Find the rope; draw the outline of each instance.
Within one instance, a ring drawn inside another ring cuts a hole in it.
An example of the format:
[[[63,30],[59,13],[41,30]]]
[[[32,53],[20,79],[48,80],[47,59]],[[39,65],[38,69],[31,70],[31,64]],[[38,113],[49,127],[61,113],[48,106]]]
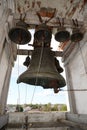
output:
[[[43,54],[44,42],[42,42],[42,46],[41,51],[39,63],[37,72],[38,73],[36,74],[37,76],[40,69],[42,57]],[[38,79],[36,75],[36,77],[35,85],[34,89],[31,101],[31,105],[34,97],[34,96],[37,83]]]
[[[20,104],[20,88],[18,83],[18,99],[17,104]],[[18,57],[18,78],[19,76],[19,55]],[[19,44],[18,46],[18,51],[19,49]]]
[[[25,91],[25,105],[27,103],[26,98],[27,100],[27,86],[26,84]]]

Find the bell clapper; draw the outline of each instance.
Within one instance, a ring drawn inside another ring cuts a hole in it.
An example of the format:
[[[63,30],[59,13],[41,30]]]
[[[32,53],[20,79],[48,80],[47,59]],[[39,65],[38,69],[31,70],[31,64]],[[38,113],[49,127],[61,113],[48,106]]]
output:
[[[59,92],[59,88],[55,87],[54,88],[54,93],[58,93]]]

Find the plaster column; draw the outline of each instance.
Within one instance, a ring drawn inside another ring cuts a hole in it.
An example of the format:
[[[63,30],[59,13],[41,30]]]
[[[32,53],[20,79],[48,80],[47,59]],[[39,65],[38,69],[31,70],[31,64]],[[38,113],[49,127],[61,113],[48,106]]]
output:
[[[4,81],[5,79],[5,81],[3,85],[3,87],[0,99],[0,103],[1,107],[0,114],[5,114],[6,106],[7,99],[9,87],[10,80],[12,68],[12,65],[10,61],[8,62],[10,62],[8,66],[7,72],[6,73]]]
[[[2,0],[0,0],[0,19],[1,19],[3,11]]]
[[[13,64],[14,62],[13,53],[12,55],[13,50],[12,52],[12,47],[11,43],[7,43],[6,39],[5,41],[3,51],[2,50],[2,55],[0,63],[0,73],[1,71],[0,78],[0,114],[4,114],[6,104],[8,91],[9,87],[10,78]]]
[[[11,11],[10,9],[6,9],[3,13],[2,18],[0,20],[0,60],[1,62],[2,53],[5,41],[5,24],[7,20],[9,15],[10,15]]]
[[[4,10],[2,18],[0,22],[0,114],[4,114],[6,104],[8,92],[10,79],[12,67],[14,64],[14,60],[16,60],[17,53],[17,49],[15,44],[11,44],[13,43],[9,40],[8,36],[8,32],[11,27],[14,26],[13,17],[11,13],[11,10],[9,9],[5,9],[7,10]]]
[[[73,96],[75,96],[73,91],[72,91],[68,93],[69,100],[70,110],[71,113],[77,113],[76,106],[75,97]],[[65,67],[65,70],[67,82],[67,89],[71,90],[72,88],[73,90],[72,78],[70,70],[68,63]]]
[[[15,12],[15,0],[8,0],[8,8],[9,8],[13,11],[11,12]]]
[[[83,26],[82,30],[84,28],[83,32],[85,32],[84,34],[84,38],[79,42],[72,42],[68,45],[66,47],[64,51],[63,60],[65,67],[67,83],[67,88],[71,90],[72,91],[68,91],[69,98],[70,110],[71,113],[80,114],[87,114],[87,108],[86,110],[87,104],[87,59],[86,61],[87,53],[87,3],[84,7],[84,13]]]
[[[84,7],[84,15],[83,13],[84,17],[84,26],[86,30],[87,33],[87,1]]]

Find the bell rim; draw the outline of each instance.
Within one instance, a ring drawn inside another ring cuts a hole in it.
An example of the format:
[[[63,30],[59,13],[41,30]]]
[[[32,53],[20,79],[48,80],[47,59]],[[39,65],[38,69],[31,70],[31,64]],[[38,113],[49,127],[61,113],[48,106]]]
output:
[[[26,78],[27,80],[30,80],[30,79],[43,79],[43,73],[42,72],[41,73],[39,72],[38,76],[37,76],[37,72],[35,73],[35,72],[33,73],[33,72],[29,72],[29,74],[27,73],[27,70],[18,77],[18,76],[17,83],[20,83],[23,82],[23,83],[31,84],[29,82],[24,82],[24,78],[26,74]],[[63,79],[64,82],[63,82],[63,85],[61,85],[60,87],[64,87],[66,84],[65,80],[62,75],[60,75],[61,78],[58,79],[59,76],[58,75],[55,75],[55,73],[51,73],[54,74],[55,76],[53,77],[53,74],[51,78],[51,75],[50,76],[46,75],[46,72],[45,75],[46,77],[44,77],[44,79],[48,79],[49,78],[50,80],[54,80],[54,79],[59,82],[59,86],[62,81],[62,79]],[[27,75],[29,75],[27,76]],[[32,75],[31,75],[32,74]],[[62,78],[62,79],[61,79]],[[33,85],[34,85],[34,84]]]
[[[71,35],[71,40],[72,42],[78,42],[82,40],[84,36],[83,33],[79,32],[78,33],[74,33]],[[77,37],[77,40],[76,39],[74,39],[74,37]],[[77,36],[78,36],[79,33],[79,38]],[[76,36],[75,35],[76,35]]]
[[[60,31],[56,33],[55,36],[55,40],[59,42],[63,42],[71,40],[70,39],[70,33],[67,31]],[[63,35],[65,35],[65,33],[67,37],[63,39],[60,38],[61,33]]]
[[[20,77],[17,79],[17,84],[19,84],[19,83],[25,83],[30,85],[37,85],[37,86],[42,86],[43,87],[43,85],[41,83],[37,83],[38,80],[43,80],[43,78],[40,77],[38,77],[36,81],[36,77],[33,77],[33,78],[32,77],[28,78],[28,79],[26,78],[27,80],[22,79],[20,80]],[[66,85],[65,79],[64,82],[61,81],[61,82],[59,82],[60,80],[54,78],[50,78],[48,81],[49,81],[49,83],[54,80],[57,81],[58,84],[58,87],[57,88],[65,87]],[[54,86],[51,86],[47,88],[53,88]],[[44,80],[47,79],[45,76]],[[31,81],[32,78],[33,82]],[[45,85],[44,87],[46,87]],[[37,84],[36,83],[37,83]]]
[[[8,35],[11,41],[12,41],[16,44],[24,45],[25,44],[29,43],[31,40],[31,34],[27,29],[20,27],[18,27],[14,28],[16,27],[12,28],[9,32]],[[17,41],[11,37],[14,37],[11,35],[15,35],[13,34],[15,30],[20,30],[21,32],[21,29],[26,32],[26,34],[27,36],[25,37],[28,37],[25,42],[19,43],[17,42],[19,41]]]

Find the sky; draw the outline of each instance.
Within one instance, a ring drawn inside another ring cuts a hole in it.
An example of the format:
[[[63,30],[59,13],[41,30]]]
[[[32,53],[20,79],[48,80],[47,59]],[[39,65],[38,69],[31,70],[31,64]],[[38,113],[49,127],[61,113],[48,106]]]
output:
[[[27,84],[22,83],[18,84],[17,83],[17,79],[21,73],[22,73],[26,70],[28,69],[23,65],[23,63],[25,60],[26,56],[17,56],[17,59],[13,68],[12,71],[9,90],[8,94],[7,103],[8,104],[31,104],[29,103],[36,104],[45,104],[49,103],[54,104],[67,104],[68,106],[68,96],[66,91],[60,91],[60,92],[55,94],[53,90],[54,89],[45,89],[41,86],[35,86]],[[51,46],[55,52],[56,50],[57,52],[58,48],[59,43],[56,40],[55,42],[53,35],[52,37]],[[23,45],[19,46],[20,48],[21,49],[32,49],[32,47],[30,47],[27,45]],[[60,64],[63,68],[63,65],[60,58],[58,58],[60,62]],[[63,71],[62,75],[65,77],[65,73]],[[30,44],[34,43],[33,42],[33,36],[31,42]],[[34,34],[34,31],[31,31],[32,35]],[[65,87],[61,89],[66,89],[66,87]]]

